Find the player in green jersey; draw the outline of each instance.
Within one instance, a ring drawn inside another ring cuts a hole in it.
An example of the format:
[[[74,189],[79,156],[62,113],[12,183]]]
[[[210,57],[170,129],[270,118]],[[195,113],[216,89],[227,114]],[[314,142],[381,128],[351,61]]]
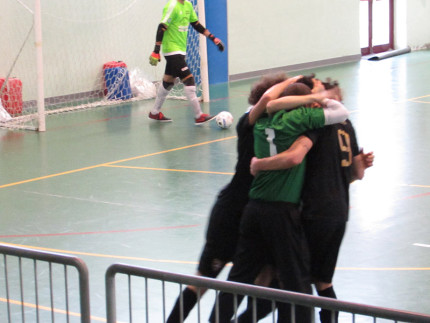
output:
[[[250,201],[245,209],[241,223],[240,235],[233,267],[229,274],[228,280],[238,282],[252,284],[257,276],[268,261],[274,264],[278,271],[280,284],[282,289],[311,294],[311,285],[309,269],[309,260],[305,237],[301,225],[298,205],[303,184],[305,163],[302,163],[289,169],[275,172],[260,172],[253,182],[250,193]],[[287,149],[299,135],[307,130],[319,128],[325,125],[344,121],[348,117],[348,112],[340,102],[324,99],[325,109],[298,108],[290,112],[280,111],[271,116],[267,116],[259,119],[254,127],[255,153],[257,157],[265,157],[276,154]],[[217,315],[220,322],[229,322],[234,311],[233,301],[234,297],[231,293],[221,293],[218,304],[219,311],[218,316],[214,308],[209,321],[215,322]],[[300,306],[295,307],[297,322],[311,322],[311,309]],[[295,83],[287,88],[283,95],[294,94],[307,94],[311,91],[306,85]],[[278,322],[290,322],[290,307],[284,304],[279,306],[278,311],[279,315]],[[284,104],[285,96],[267,103],[267,109],[278,108]],[[238,296],[238,303],[242,300],[242,296]]]
[[[160,110],[169,92],[174,85],[175,78],[179,77],[184,85],[184,91],[187,98],[192,105],[195,116],[195,124],[198,125],[205,123],[216,117],[202,113],[199,101],[196,94],[195,80],[189,69],[185,60],[186,54],[188,29],[189,23],[198,32],[211,39],[221,52],[224,50],[224,45],[221,40],[212,35],[199,21],[192,4],[186,0],[169,0],[163,10],[162,18],[157,30],[155,47],[149,58],[151,65],[156,66],[161,59],[160,54],[161,45],[162,47],[162,52],[166,60],[165,72],[162,83],[158,89],[155,103],[148,116],[150,119],[162,122],[171,122],[172,120],[164,115]]]

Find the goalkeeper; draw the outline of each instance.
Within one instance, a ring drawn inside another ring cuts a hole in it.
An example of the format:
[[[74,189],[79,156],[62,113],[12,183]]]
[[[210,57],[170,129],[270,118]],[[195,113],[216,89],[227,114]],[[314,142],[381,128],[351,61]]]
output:
[[[179,77],[184,85],[185,95],[192,105],[195,116],[195,124],[198,125],[205,123],[216,117],[202,113],[199,101],[196,94],[195,80],[185,61],[189,23],[198,32],[211,39],[221,52],[224,50],[224,45],[221,41],[209,32],[199,21],[192,4],[186,0],[169,0],[164,7],[161,21],[157,30],[155,47],[149,58],[150,64],[155,66],[161,61],[160,52],[161,45],[163,54],[166,60],[165,72],[162,83],[158,89],[154,105],[149,114],[149,118],[161,122],[171,122],[172,120],[164,115],[160,110],[169,92],[173,87],[175,78]]]

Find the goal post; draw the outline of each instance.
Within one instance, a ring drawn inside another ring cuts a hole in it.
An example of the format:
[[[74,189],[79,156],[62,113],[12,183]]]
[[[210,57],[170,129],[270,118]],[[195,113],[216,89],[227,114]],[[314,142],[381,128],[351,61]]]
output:
[[[10,121],[0,117],[0,127],[16,129],[32,129],[42,131],[49,128],[49,115],[60,113],[153,98],[164,74],[165,64],[164,58],[156,67],[149,65],[149,56],[153,49],[157,27],[161,19],[163,7],[167,1],[153,0],[79,0],[69,1],[47,0],[10,0],[5,4],[4,17],[0,21],[0,30],[10,30],[10,33],[0,33],[0,48],[4,55],[0,61],[0,93],[4,110],[11,116]],[[198,33],[190,25],[187,53],[187,63],[196,80],[199,99],[209,102],[206,38]],[[190,0],[195,8],[201,22],[205,23],[204,0]],[[184,99],[183,86],[179,81],[171,92],[170,98]],[[111,62],[124,62],[117,66],[106,66]]]
[[[203,35],[199,35],[199,39],[200,41],[199,45],[200,63],[202,98],[203,102],[209,102],[210,98],[209,93],[209,76],[208,71],[207,38]],[[199,20],[203,26],[206,26],[205,5],[204,0],[198,0],[197,3],[198,12]]]
[[[38,130],[42,132],[46,131],[45,109],[44,100],[44,89],[43,66],[43,61],[42,38],[42,29],[41,6],[41,0],[35,0],[34,24],[35,28],[35,47],[36,55],[37,77],[37,112],[38,126]]]

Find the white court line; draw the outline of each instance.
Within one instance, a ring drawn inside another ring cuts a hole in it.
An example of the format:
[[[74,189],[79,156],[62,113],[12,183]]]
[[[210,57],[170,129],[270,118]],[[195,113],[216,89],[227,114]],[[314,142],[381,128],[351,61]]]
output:
[[[415,243],[412,245],[416,246],[430,248],[430,245],[426,244]]]
[[[87,202],[94,203],[104,204],[122,207],[135,208],[139,209],[148,210],[148,207],[144,205],[130,204],[115,202],[105,201],[92,198],[82,198],[70,196],[62,195],[47,193],[33,191],[21,190],[20,192],[31,194],[39,195],[57,198],[74,200]],[[188,212],[175,210],[179,214],[181,214],[202,217],[204,218],[208,216],[205,214],[201,214],[192,212]],[[163,208],[155,207],[151,207],[151,210],[155,210],[159,211]]]

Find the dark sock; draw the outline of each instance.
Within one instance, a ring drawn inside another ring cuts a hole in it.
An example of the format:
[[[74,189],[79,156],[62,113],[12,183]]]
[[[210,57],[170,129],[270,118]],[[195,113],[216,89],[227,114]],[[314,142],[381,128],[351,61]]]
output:
[[[256,301],[257,309],[256,313],[257,315],[257,321],[265,317],[270,313],[272,312],[272,303],[270,300],[262,299],[258,299],[258,297]],[[253,302],[251,297],[248,297],[248,302],[246,310],[242,313],[240,315],[238,318],[238,322],[240,323],[253,322]]]
[[[189,313],[193,308],[197,302],[197,296],[195,292],[187,287],[183,290],[182,294],[183,300],[183,319],[184,321],[187,317]],[[167,323],[177,323],[181,322],[180,319],[180,295],[177,299],[175,304],[166,322]]]
[[[322,309],[321,310],[319,314],[321,323],[332,323],[332,310]],[[318,295],[324,297],[332,298],[335,299],[337,298],[335,292],[333,288],[333,286],[330,287],[321,291],[318,291]],[[337,323],[338,321],[338,311],[334,312],[335,316],[335,318],[334,322]]]
[[[272,312],[272,301],[264,299],[258,299],[258,297],[256,301],[257,305],[257,312],[256,310],[257,317],[257,321],[262,319]],[[240,314],[238,318],[238,322],[241,323],[253,322],[253,307],[252,298],[248,296],[247,306],[246,310]],[[273,288],[279,288],[279,283],[277,279],[273,279],[268,287]],[[277,306],[275,304],[275,309]]]

